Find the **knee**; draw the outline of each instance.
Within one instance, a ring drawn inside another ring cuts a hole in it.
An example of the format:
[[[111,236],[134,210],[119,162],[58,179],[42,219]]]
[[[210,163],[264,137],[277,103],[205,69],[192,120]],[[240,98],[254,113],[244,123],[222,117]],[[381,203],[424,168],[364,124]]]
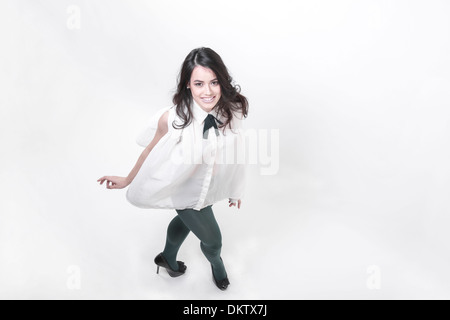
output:
[[[222,241],[220,240],[219,240],[212,242],[210,245],[211,249],[216,251],[220,251],[222,247]]]
[[[220,253],[222,247],[222,243],[221,239],[216,239],[216,240],[205,242],[201,242],[201,246],[203,250],[213,255],[219,253]]]

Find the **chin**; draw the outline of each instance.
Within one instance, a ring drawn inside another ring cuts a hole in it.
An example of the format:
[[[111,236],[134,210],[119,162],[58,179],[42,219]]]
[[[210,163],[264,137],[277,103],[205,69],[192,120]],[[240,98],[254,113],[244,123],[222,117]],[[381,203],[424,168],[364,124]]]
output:
[[[211,102],[207,103],[203,101],[200,98],[200,101],[197,101],[197,104],[201,106],[204,110],[208,110],[208,112],[215,108],[215,107],[218,103],[220,98],[216,98]]]
[[[206,110],[208,110],[208,112],[214,109],[217,104],[213,104],[215,105],[203,105],[203,108]]]

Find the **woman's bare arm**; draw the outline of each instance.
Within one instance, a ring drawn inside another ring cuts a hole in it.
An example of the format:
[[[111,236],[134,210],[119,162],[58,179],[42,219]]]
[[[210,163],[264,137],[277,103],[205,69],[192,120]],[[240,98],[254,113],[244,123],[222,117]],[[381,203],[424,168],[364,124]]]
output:
[[[168,131],[168,111],[166,111],[161,117],[158,122],[158,127],[155,136],[148,146],[144,150],[141,154],[134,167],[128,175],[127,177],[105,176],[97,180],[102,185],[106,180],[106,187],[109,189],[121,189],[127,187],[133,181],[140,169],[142,165],[154,147],[159,141]]]

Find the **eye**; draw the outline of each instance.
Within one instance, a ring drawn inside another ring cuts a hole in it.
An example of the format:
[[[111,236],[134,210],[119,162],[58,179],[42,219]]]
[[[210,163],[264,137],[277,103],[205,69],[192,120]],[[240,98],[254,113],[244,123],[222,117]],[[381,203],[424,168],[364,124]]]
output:
[[[198,87],[201,87],[202,85],[202,83],[195,83],[194,85]]]
[[[219,84],[217,80],[216,81],[212,81],[211,83],[213,86],[217,86]]]

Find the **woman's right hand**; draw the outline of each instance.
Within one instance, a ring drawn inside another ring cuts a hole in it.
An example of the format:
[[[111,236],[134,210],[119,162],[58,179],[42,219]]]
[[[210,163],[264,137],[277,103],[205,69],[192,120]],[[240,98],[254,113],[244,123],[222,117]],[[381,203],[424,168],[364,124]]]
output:
[[[130,184],[127,178],[123,177],[111,176],[105,176],[101,178],[96,181],[101,183],[99,184],[102,185],[106,180],[106,185],[107,189],[122,189],[126,187]]]

